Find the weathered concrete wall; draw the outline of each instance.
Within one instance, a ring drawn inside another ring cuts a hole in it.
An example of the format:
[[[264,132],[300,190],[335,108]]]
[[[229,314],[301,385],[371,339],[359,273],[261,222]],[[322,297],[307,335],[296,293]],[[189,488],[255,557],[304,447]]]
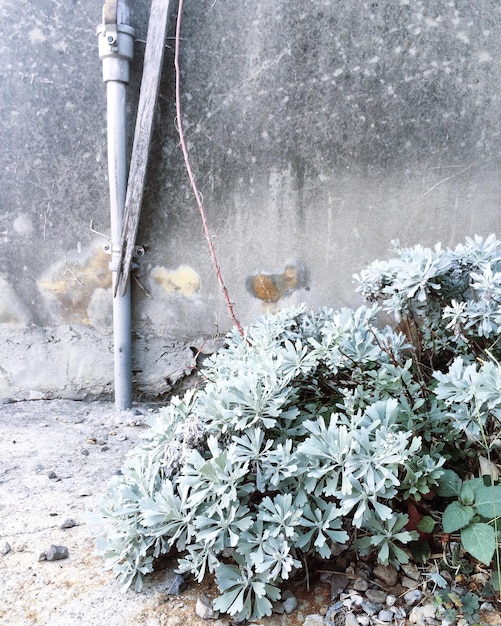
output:
[[[390,242],[454,245],[465,236],[496,231],[501,197],[499,91],[501,80],[501,10],[496,0],[473,1],[397,0],[392,2],[255,0],[199,0],[185,3],[182,33],[182,115],[192,160],[225,279],[239,319],[246,324],[258,313],[304,301],[312,306],[358,305],[350,277],[367,262],[386,255]],[[0,112],[2,128],[0,184],[0,397],[85,396],[108,393],[112,390],[110,277],[101,238],[88,228],[92,219],[95,229],[106,233],[109,223],[106,172],[106,106],[95,32],[103,5],[96,0],[0,0]],[[192,365],[198,338],[230,328],[225,304],[213,270],[178,145],[173,84],[173,41],[169,38],[138,242],[148,249],[133,282],[136,389],[142,393],[162,393]],[[136,57],[130,89],[131,137],[150,2],[131,1],[131,23],[136,29]],[[169,37],[174,35],[177,2],[171,2]]]

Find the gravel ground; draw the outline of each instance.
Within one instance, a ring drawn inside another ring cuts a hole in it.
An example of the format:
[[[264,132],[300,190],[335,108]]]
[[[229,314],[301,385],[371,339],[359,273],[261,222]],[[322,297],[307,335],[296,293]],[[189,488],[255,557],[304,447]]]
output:
[[[140,440],[149,412],[159,410],[153,405],[139,404],[129,411],[117,411],[112,403],[52,400],[0,403],[0,626],[173,626],[232,625],[231,619],[226,616],[208,621],[197,617],[196,604],[203,597],[215,598],[217,591],[212,582],[193,583],[179,596],[168,595],[168,590],[175,576],[175,561],[165,561],[156,572],[146,577],[143,593],[122,592],[101,558],[94,555],[94,541],[87,516],[96,507],[95,498],[105,490],[107,481],[120,468],[127,453]],[[276,614],[248,626],[357,626],[377,624],[445,625],[437,614],[430,586],[415,572],[378,572],[373,563],[340,562],[325,563],[326,570],[314,577],[309,591],[303,583],[290,589],[298,606],[289,614]],[[498,607],[490,607],[482,615],[482,624],[501,624]],[[63,546],[68,552],[67,558],[50,561],[52,546]]]
[[[126,454],[140,439],[148,412],[158,409],[149,405],[138,405],[129,411],[117,411],[112,403],[51,400],[0,404],[0,625],[5,626],[74,626],[175,626],[179,624],[198,626],[209,623],[196,617],[195,603],[203,593],[215,597],[215,588],[193,584],[180,596],[168,596],[167,591],[175,575],[172,562],[146,578],[143,593],[121,592],[111,573],[103,568],[103,560],[94,554],[94,542],[86,516],[95,506],[95,497],[104,491],[108,479],[119,469]],[[270,626],[303,624],[305,613],[301,608],[294,616],[276,616],[263,622]],[[65,560],[39,560],[41,554],[48,551],[51,545],[67,547],[69,556]],[[314,612],[318,603],[325,607],[326,597],[310,594],[303,602],[308,604],[308,612]],[[227,617],[208,622],[216,626],[229,624]]]

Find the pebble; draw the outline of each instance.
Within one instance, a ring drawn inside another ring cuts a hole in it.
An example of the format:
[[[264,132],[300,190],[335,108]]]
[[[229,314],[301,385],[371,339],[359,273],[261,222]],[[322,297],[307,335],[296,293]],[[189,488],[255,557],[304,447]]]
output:
[[[416,583],[417,581],[406,576],[402,576],[401,581],[401,585],[409,589],[416,587]]]
[[[369,584],[367,580],[363,578],[360,577],[355,580],[353,585],[353,589],[357,591],[364,592],[368,590],[369,586]]]
[[[48,478],[52,480],[57,478],[57,475],[55,471],[51,471],[47,473]]]
[[[0,554],[3,556],[7,555],[12,550],[11,545],[7,542],[3,544],[3,545],[0,549]]]
[[[331,580],[331,600],[335,600],[346,587],[348,586],[349,580],[347,577],[340,574],[333,574]]]
[[[185,580],[182,575],[178,574],[174,579],[171,584],[167,592],[170,595],[179,595],[186,589],[187,585]]]
[[[69,554],[68,548],[64,546],[55,545],[51,545],[49,549],[45,552],[45,560],[49,561],[62,560],[68,558]]]
[[[68,529],[74,527],[78,525],[73,519],[69,518],[68,518],[61,524],[60,529]]]
[[[402,564],[402,570],[406,576],[416,581],[418,581],[420,577],[420,575],[419,571],[415,565],[409,564]]]
[[[386,597],[386,604],[389,608],[390,607],[394,606],[397,600],[397,596],[391,594]]]
[[[371,602],[363,602],[361,606],[364,612],[368,615],[373,615],[377,613],[380,608],[378,605]]]
[[[411,606],[416,604],[421,601],[423,595],[420,589],[413,589],[405,594],[404,596],[404,600],[408,606]]]
[[[198,597],[195,608],[196,615],[202,619],[209,620],[215,619],[219,619],[219,611],[215,611],[210,600],[205,597]]]
[[[383,582],[387,587],[393,587],[397,584],[398,580],[398,572],[393,566],[389,565],[385,566],[381,565],[377,565],[373,571],[374,576]]]
[[[413,607],[413,608],[408,617],[408,624],[416,624],[420,625],[425,624],[427,619],[433,619],[435,616],[437,608],[436,606],[431,604],[426,605]]]
[[[283,607],[286,614],[290,614],[297,608],[298,604],[297,598],[294,596],[290,596],[292,597],[287,597],[283,602]]]
[[[367,615],[361,615],[357,617],[358,624],[361,626],[370,626],[371,622],[371,620],[369,616]]]
[[[387,598],[387,594],[386,592],[374,589],[368,589],[365,593],[366,598],[371,602],[383,604],[386,603]]]
[[[352,612],[350,612],[346,614],[345,618],[345,622],[344,626],[359,626],[359,622],[356,617]]]
[[[378,612],[378,619],[382,622],[383,622],[387,623],[392,622],[394,615],[391,611],[384,609]]]

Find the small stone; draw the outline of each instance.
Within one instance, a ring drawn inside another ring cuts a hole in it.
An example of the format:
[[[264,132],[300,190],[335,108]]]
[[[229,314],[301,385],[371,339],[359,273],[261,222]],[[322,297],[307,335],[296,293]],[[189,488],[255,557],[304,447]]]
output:
[[[196,615],[202,619],[208,620],[215,619],[219,619],[219,611],[214,610],[212,603],[208,598],[204,597],[198,597],[195,608]]]
[[[331,580],[331,600],[335,600],[340,594],[348,586],[349,580],[347,577],[340,574],[333,574]]]
[[[47,553],[48,552],[45,551],[41,552],[38,558],[38,561],[41,562],[47,560]]]
[[[420,580],[420,575],[419,571],[415,565],[409,564],[402,564],[402,570],[406,576],[416,581]]]
[[[378,614],[378,619],[382,622],[388,623],[392,622],[393,618],[393,614],[390,610],[382,609]]]
[[[285,613],[285,610],[282,601],[272,602],[272,613],[281,615]]]
[[[86,442],[91,445],[96,445],[97,443],[97,439],[94,437],[88,437]]]
[[[82,449],[81,452],[82,455],[87,456],[89,455],[89,451],[86,449]]]
[[[108,445],[104,445],[100,448],[101,450],[101,452],[105,452],[105,451],[109,450],[109,446]]]
[[[353,589],[360,592],[364,592],[369,588],[369,584],[367,580],[363,578],[360,577],[355,580],[353,585]]]
[[[350,612],[346,614],[345,618],[345,622],[344,626],[359,626],[359,622],[356,617],[354,613]]]
[[[386,604],[389,608],[390,607],[394,606],[397,600],[397,596],[391,594],[386,597]]]
[[[421,601],[423,595],[420,589],[413,589],[405,594],[404,596],[404,600],[408,606],[411,606],[416,604]]]
[[[325,622],[324,617],[318,614],[311,614],[306,616],[305,621],[304,621],[302,626],[325,626]]]
[[[408,623],[421,625],[426,623],[426,620],[431,620],[435,618],[437,607],[431,604],[426,605],[413,607],[413,608],[408,617]]]
[[[357,618],[358,624],[361,626],[370,626],[371,622],[371,620],[369,616],[367,615],[359,615]]]
[[[283,602],[283,607],[286,614],[290,614],[297,608],[298,604],[297,598],[294,596],[286,598]]]
[[[0,554],[3,556],[7,555],[12,549],[9,543],[7,542],[5,542],[3,546],[0,549]]]
[[[78,525],[73,519],[69,518],[68,518],[61,524],[60,529],[67,529],[72,528]]]
[[[402,576],[401,581],[401,585],[406,588],[411,589],[416,587],[417,581],[406,576]]]
[[[361,607],[366,614],[370,616],[375,614],[380,610],[380,606],[371,602],[363,602],[361,606]]]
[[[393,606],[391,609],[396,619],[402,619],[406,617],[407,613],[404,607]]]
[[[47,476],[48,476],[48,478],[52,480],[57,478],[57,476],[56,472],[52,471],[50,471]]]
[[[46,560],[51,561],[60,560],[68,558],[69,554],[68,550],[65,546],[61,546],[51,545],[49,549],[46,553]]]
[[[377,565],[373,570],[373,574],[387,586],[392,587],[396,585],[398,581],[398,572],[393,566],[389,565],[385,566],[381,565]]]
[[[123,434],[119,434],[117,437],[117,439],[118,441],[123,442],[127,440],[128,439],[127,435]]]
[[[171,584],[167,593],[170,595],[179,595],[187,588],[187,584],[182,575],[178,574],[174,579]]]
[[[386,592],[374,589],[368,589],[365,593],[366,598],[370,601],[376,603],[382,604],[386,603],[387,596]]]

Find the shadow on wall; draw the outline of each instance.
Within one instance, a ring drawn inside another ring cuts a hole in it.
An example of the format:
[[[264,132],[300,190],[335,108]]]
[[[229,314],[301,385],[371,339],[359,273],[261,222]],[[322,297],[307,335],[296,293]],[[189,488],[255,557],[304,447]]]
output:
[[[283,272],[278,274],[273,274],[262,272],[254,275],[247,278],[246,285],[249,292],[256,298],[267,303],[276,303],[284,297],[289,296],[299,288],[309,289],[309,276],[306,266],[299,262],[291,264],[287,264]]]

